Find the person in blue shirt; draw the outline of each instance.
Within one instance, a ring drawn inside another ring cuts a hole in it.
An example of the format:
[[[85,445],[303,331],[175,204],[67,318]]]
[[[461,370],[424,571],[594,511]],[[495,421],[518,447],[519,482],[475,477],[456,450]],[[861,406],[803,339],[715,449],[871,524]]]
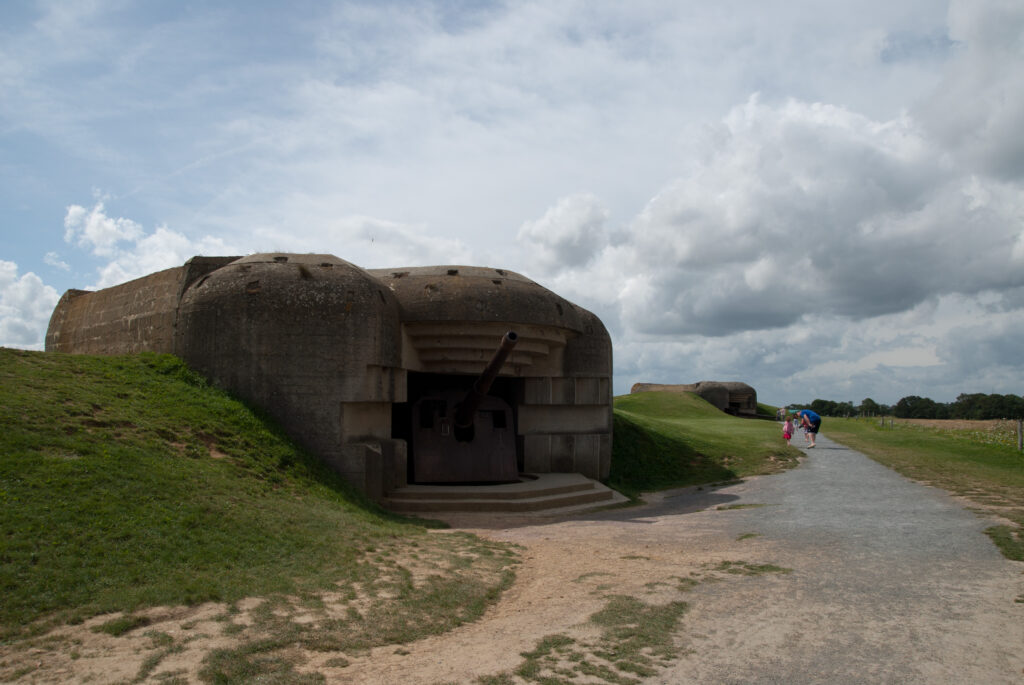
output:
[[[805,428],[809,436],[809,443],[808,448],[812,448],[816,446],[816,436],[819,431],[821,423],[821,416],[811,410],[803,409],[796,412],[800,420],[801,426]]]

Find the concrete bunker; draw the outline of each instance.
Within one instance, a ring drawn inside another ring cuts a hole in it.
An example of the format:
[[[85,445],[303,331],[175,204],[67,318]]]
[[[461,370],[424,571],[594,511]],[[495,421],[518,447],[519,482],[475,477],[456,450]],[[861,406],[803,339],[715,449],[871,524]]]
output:
[[[524,473],[576,472],[593,479],[607,478],[611,456],[611,341],[599,318],[515,272],[484,267],[445,266],[366,270],[331,255],[271,253],[241,257],[195,257],[184,265],[97,292],[67,291],[54,311],[47,334],[46,350],[75,353],[116,354],[149,350],[174,353],[222,387],[269,412],[298,441],[371,496],[378,498],[409,482],[432,483],[506,482]],[[494,367],[489,386],[474,403],[471,420],[456,432],[455,417],[511,332],[515,342]]]
[[[675,392],[690,392],[696,394],[724,412],[740,416],[753,416],[757,414],[757,399],[756,390],[750,385],[740,382],[701,381],[693,384],[668,385],[664,384],[637,383],[632,386],[631,393],[654,391]]]

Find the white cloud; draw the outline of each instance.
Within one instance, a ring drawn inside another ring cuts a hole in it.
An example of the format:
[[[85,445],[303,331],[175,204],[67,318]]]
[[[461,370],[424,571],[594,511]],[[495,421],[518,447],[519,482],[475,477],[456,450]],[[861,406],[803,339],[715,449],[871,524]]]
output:
[[[608,239],[607,221],[609,212],[593,194],[577,194],[563,198],[538,220],[526,223],[519,229],[518,238],[529,253],[529,258],[541,272],[553,272],[561,269],[584,266],[607,245]]]
[[[569,290],[594,296],[590,283],[613,275],[622,288],[606,294],[605,306],[616,308],[626,330],[656,336],[722,335],[791,326],[807,316],[832,315],[857,320],[910,309],[934,296],[952,293],[974,294],[1024,286],[1024,275],[1014,251],[1020,240],[1024,198],[1016,187],[952,167],[908,116],[880,123],[839,107],[792,101],[773,106],[754,98],[734,109],[707,137],[707,152],[701,163],[656,195],[613,246],[600,234],[587,246],[601,255],[558,250],[567,236],[586,235],[575,216],[562,204],[519,233],[541,256],[547,271],[562,255],[561,266],[574,271],[557,280]]]
[[[1024,26],[1024,4],[1014,0],[953,0],[949,7],[949,30],[951,39],[956,42],[957,57],[945,74],[942,82],[915,110],[915,114],[943,144],[969,166],[1006,179],[1024,179],[1024,139],[1019,133],[1024,116],[1024,42],[1020,39]]]
[[[90,210],[78,205],[68,206],[64,221],[66,241],[88,250],[94,255],[105,260],[98,270],[98,280],[87,288],[93,289],[105,288],[161,270],[180,265],[194,255],[229,255],[238,253],[221,239],[208,236],[195,240],[161,225],[153,233],[147,234],[141,225],[128,218],[107,216],[103,202],[99,201]]]
[[[70,271],[70,265],[61,259],[58,253],[52,251],[45,254],[44,259],[44,263],[55,268],[65,271]]]
[[[30,272],[18,277],[18,266],[12,262],[0,260],[0,346],[40,349],[43,347],[45,331],[51,314],[59,298],[58,294],[52,287],[46,286],[38,276]]]
[[[144,234],[142,227],[130,219],[107,217],[104,211],[104,202],[98,201],[90,211],[79,205],[68,206],[64,221],[65,231],[64,240],[89,250],[97,256],[110,257],[116,255],[118,243],[139,240]]]
[[[823,377],[834,379],[833,382],[840,381],[864,372],[875,371],[883,367],[914,367],[937,366],[942,363],[933,345],[920,347],[901,347],[875,351],[857,359],[837,361],[827,360],[812,364],[794,374],[793,379],[799,382],[812,379],[817,380]]]

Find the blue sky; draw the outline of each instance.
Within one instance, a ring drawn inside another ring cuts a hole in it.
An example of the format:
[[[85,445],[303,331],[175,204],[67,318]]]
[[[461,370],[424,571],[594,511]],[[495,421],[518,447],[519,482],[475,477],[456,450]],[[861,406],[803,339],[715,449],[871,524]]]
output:
[[[911,393],[949,402],[961,392],[1024,393],[1024,135],[1024,5],[1017,0],[814,2],[541,1],[537,2],[11,2],[0,5],[0,345],[41,349],[49,312],[64,289],[104,287],[181,263],[191,256],[279,251],[331,253],[364,267],[475,263],[518,271],[602,316],[615,342],[615,393],[627,393],[632,382],[746,381],[772,403],[826,399],[893,403]]]

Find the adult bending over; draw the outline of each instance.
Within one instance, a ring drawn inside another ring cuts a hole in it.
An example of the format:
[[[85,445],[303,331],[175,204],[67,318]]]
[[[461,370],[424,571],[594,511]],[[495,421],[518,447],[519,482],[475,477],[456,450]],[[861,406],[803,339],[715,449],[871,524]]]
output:
[[[803,409],[797,411],[801,426],[807,429],[810,440],[809,448],[816,447],[816,436],[819,431],[821,423],[821,416],[814,412],[808,409]]]

